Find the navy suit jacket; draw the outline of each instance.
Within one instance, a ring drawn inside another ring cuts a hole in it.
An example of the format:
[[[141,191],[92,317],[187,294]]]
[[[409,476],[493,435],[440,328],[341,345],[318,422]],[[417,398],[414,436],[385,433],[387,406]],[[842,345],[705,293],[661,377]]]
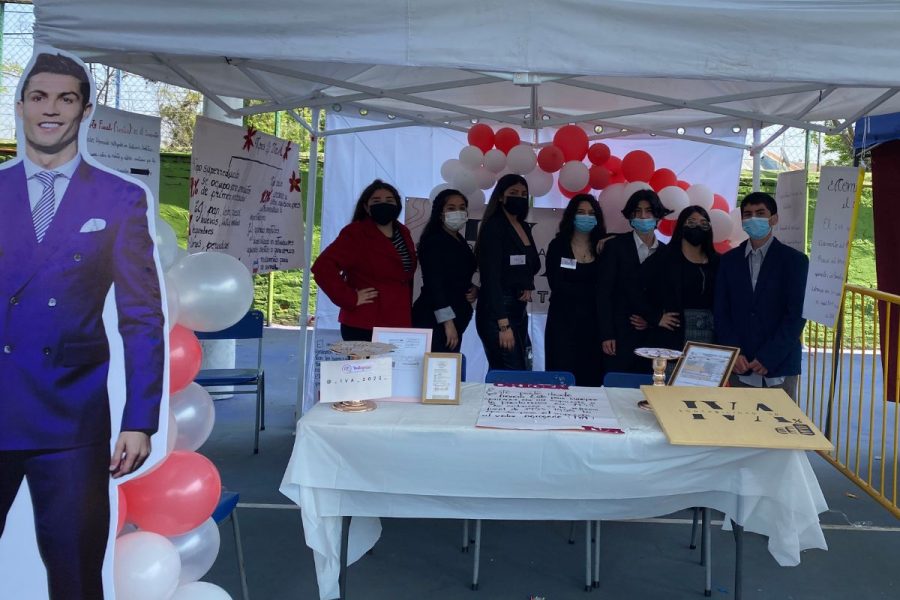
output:
[[[717,277],[714,314],[716,339],[720,344],[739,347],[749,361],[756,359],[768,369],[767,377],[799,375],[801,371],[801,335],[805,322],[802,312],[809,261],[806,256],[774,238],[762,262],[755,289],[751,283],[749,259],[745,256],[747,241],[722,256]]]
[[[159,278],[149,232],[146,197],[141,188],[116,175],[95,168],[82,160],[71,180],[42,242],[38,244],[33,225],[24,168],[21,162],[0,171],[0,308],[0,450],[62,449],[109,442],[111,430],[107,380],[110,350],[102,318],[104,300],[113,283],[120,335],[123,341],[126,393],[121,429],[156,432],[163,385],[165,342]]]

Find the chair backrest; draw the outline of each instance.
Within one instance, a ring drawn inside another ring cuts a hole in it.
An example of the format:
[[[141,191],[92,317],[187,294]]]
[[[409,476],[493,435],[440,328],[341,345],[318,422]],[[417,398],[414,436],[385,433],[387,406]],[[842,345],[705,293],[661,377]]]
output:
[[[535,384],[566,386],[574,386],[576,382],[573,373],[562,371],[530,371],[508,370],[489,370],[485,377],[485,383],[512,383]]]
[[[239,321],[230,327],[219,331],[209,332],[196,332],[197,338],[201,340],[249,339],[255,339],[262,338],[264,319],[263,312],[259,310],[251,310]]]
[[[653,376],[650,374],[618,372],[609,372],[604,376],[603,387],[620,388],[638,388],[642,385],[651,385],[653,382]]]

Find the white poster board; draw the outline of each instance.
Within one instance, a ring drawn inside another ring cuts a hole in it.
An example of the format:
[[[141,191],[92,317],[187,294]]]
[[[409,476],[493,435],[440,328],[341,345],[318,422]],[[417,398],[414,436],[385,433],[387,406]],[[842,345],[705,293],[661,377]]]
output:
[[[542,385],[514,384],[494,384],[485,386],[480,413],[476,423],[477,427],[529,430],[577,430],[622,433],[618,419],[603,388],[571,387],[566,388]]]
[[[321,363],[321,391],[320,402],[329,403],[387,398],[391,396],[391,382],[392,378],[390,357],[359,360],[346,360]]]
[[[150,190],[154,199],[158,201],[159,195],[160,167],[160,140],[161,118],[138,114],[100,105],[94,109],[87,131],[87,150],[94,158],[107,167],[143,182]]]
[[[831,327],[835,326],[840,307],[843,288],[846,276],[850,242],[853,236],[857,205],[862,186],[863,170],[853,167],[823,167],[820,177],[820,185],[814,219],[813,237],[811,247],[809,272],[807,280],[802,317]]]
[[[298,163],[298,149],[289,141],[259,132],[252,127],[245,128],[198,116],[195,129],[191,164],[189,252],[217,251],[236,257],[256,275],[272,271],[294,269],[303,267],[303,212]]]
[[[778,209],[778,223],[774,229],[774,233],[781,242],[802,253],[806,254],[807,206],[807,173],[804,169],[795,171],[783,172],[778,174],[775,197]]]

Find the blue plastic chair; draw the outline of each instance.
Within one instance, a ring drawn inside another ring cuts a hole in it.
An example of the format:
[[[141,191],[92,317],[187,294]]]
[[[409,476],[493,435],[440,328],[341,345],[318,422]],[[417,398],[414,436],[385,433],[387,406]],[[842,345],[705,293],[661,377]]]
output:
[[[636,389],[643,385],[652,385],[653,381],[652,374],[617,372],[609,372],[604,376],[603,387],[620,388],[632,388]]]
[[[258,310],[252,310],[236,324],[226,329],[214,332],[196,332],[199,340],[256,339],[258,343],[256,368],[210,369],[202,370],[195,379],[195,382],[204,387],[237,386],[251,389],[227,391],[210,391],[211,395],[256,394],[256,421],[254,445],[254,455],[259,453],[259,432],[265,429],[265,375],[262,365],[263,313]]]
[[[218,526],[221,522],[230,517],[232,522],[238,566],[242,589],[242,594],[243,600],[249,600],[249,592],[246,577],[241,539],[237,511],[237,507],[240,497],[237,492],[223,490],[219,502],[211,516]]]
[[[568,387],[576,384],[575,378],[572,373],[563,371],[529,371],[507,370],[489,370],[485,377],[485,384],[507,383],[555,385]],[[481,519],[476,519],[475,524],[475,536],[474,540],[475,550],[473,560],[473,575],[471,589],[478,590],[481,536]],[[469,543],[468,520],[464,520],[462,552],[467,552]],[[589,566],[587,578],[589,581]]]

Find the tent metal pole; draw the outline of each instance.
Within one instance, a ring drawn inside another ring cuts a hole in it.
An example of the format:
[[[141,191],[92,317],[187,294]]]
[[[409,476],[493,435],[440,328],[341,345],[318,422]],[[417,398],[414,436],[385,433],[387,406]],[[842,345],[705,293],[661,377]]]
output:
[[[297,402],[295,408],[295,420],[302,416],[303,397],[306,380],[308,354],[307,356],[308,324],[311,266],[311,258],[314,227],[318,169],[318,136],[313,133],[310,137],[309,163],[308,168],[306,193],[305,238],[305,249],[301,298],[300,332],[299,365]],[[321,109],[315,108],[312,112],[312,124],[317,129],[321,114]],[[309,354],[314,357],[314,352]]]
[[[760,190],[761,153],[763,149],[760,147],[761,137],[762,122],[755,122],[753,130],[753,149],[751,150],[751,154],[753,161],[753,168],[752,191],[756,192]]]

